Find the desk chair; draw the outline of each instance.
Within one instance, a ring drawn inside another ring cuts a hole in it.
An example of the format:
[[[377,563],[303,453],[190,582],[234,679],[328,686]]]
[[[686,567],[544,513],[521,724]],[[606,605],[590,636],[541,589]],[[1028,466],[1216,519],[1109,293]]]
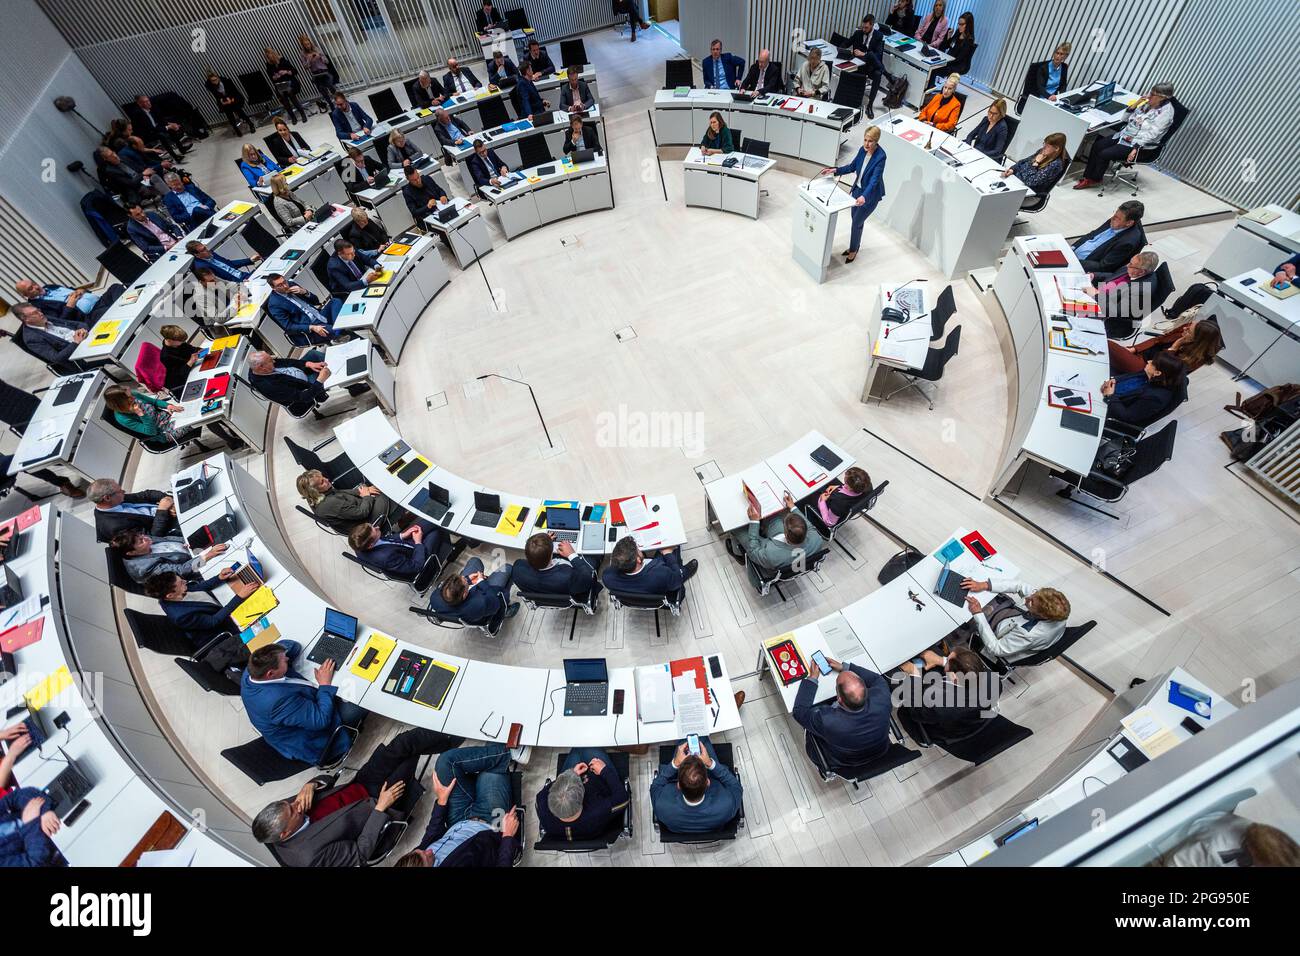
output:
[[[417,598],[423,596],[442,573],[448,565],[465,547],[464,539],[456,544],[445,540],[436,553],[430,554],[421,570],[412,576],[398,575],[384,572],[363,561],[351,551],[342,552],[344,558],[357,564],[370,576],[380,580],[393,581],[409,585]]]
[[[850,47],[850,38],[844,36],[833,30],[829,38],[830,43],[837,48]]]
[[[248,388],[266,401],[283,411],[296,420],[303,420],[309,415],[320,422],[343,414],[352,410],[351,406],[343,407],[329,413],[323,413],[318,409],[333,396],[329,395],[324,399],[307,401],[299,400],[291,405],[284,405],[273,401],[254,385],[250,378],[241,372],[237,372],[232,375],[240,386]]]
[[[31,504],[52,498],[56,493],[40,496],[34,495],[17,485],[18,474],[10,475],[8,471],[14,457],[10,455],[0,455],[0,500],[6,498],[11,491],[16,491],[27,499]]]
[[[780,583],[788,583],[805,574],[816,572],[831,552],[828,546],[805,558],[803,570],[796,570],[794,561],[773,569],[767,569],[754,563],[748,554],[745,555],[745,570],[750,583],[761,597],[765,597],[774,588],[784,603],[787,599],[780,587]]]
[[[96,260],[117,280],[128,286],[136,282],[149,267],[149,263],[134,251],[134,245],[119,240],[96,256]]]
[[[830,767],[820,744],[815,736],[806,732],[807,752],[823,782],[829,783],[838,778],[848,781],[855,791],[859,789],[859,784],[893,770],[921,757],[921,751],[910,749],[896,739],[890,741],[888,749],[884,755],[872,761],[848,767]],[[891,733],[897,738],[902,734],[893,730],[893,722],[891,719]]]
[[[397,99],[396,95],[391,88],[386,87],[368,95],[368,99],[372,108],[371,112],[377,122],[384,122],[399,114],[404,112]]]
[[[679,87],[695,87],[693,75],[693,62],[687,58],[676,58],[665,61],[665,72],[664,89],[675,89]]]
[[[261,736],[244,744],[222,750],[220,754],[259,786],[286,779],[312,767],[310,762],[285,757],[278,752]],[[327,763],[319,762],[313,766],[322,771],[329,772],[341,767],[350,752],[361,728],[340,725],[331,735],[323,752],[328,754],[341,734],[351,731],[350,744],[343,754]]]
[[[1012,663],[1008,663],[981,653],[981,658],[989,669],[997,673],[1009,683],[1018,683],[1013,675],[1019,668],[1036,667],[1054,660],[1060,657],[1095,627],[1097,622],[1093,620],[1080,625],[1066,627],[1061,637],[1048,648]]]
[[[1014,139],[1019,125],[1020,119],[1008,115],[1003,118],[1003,122],[1007,124],[1008,137],[1007,138],[1008,147]],[[1005,163],[1007,158],[1005,150],[1002,155],[998,157],[999,161]]]
[[[469,623],[462,620],[457,616],[448,614],[441,614],[426,607],[409,606],[408,610],[424,618],[438,627],[450,630],[478,630],[488,637],[496,637],[500,632],[506,618],[507,602],[504,594],[500,596],[501,606],[486,623]]]
[[[938,382],[942,377],[946,365],[958,353],[962,326],[958,325],[954,328],[942,348],[932,348],[928,350],[923,368],[910,375],[894,369],[906,379],[906,384],[886,395],[884,400],[888,401],[896,394],[909,388],[914,388],[927,399],[931,411],[934,407],[934,397],[921,388],[919,381]]]
[[[595,596],[590,592],[583,602],[569,595],[557,595],[526,591],[518,588],[516,592],[520,600],[531,610],[537,611],[546,609],[563,610],[572,609],[571,624],[568,639],[573,639],[580,611],[591,617],[595,612]]]
[[[364,483],[364,477],[345,452],[326,462],[316,453],[326,446],[337,440],[334,436],[309,449],[296,443],[286,435],[284,440],[296,464],[304,470],[318,470],[335,485],[344,488],[351,488]]]
[[[1023,115],[1028,98],[1035,83],[1035,76],[1037,68],[1042,61],[1029,64],[1022,86],[1022,91],[1016,101],[1016,111],[1018,115]]]
[[[661,635],[659,616],[659,610],[667,610],[674,617],[679,617],[684,596],[674,601],[673,597],[669,595],[654,596],[616,591],[609,588],[610,605],[616,612],[624,609],[650,611],[654,613],[655,631],[656,637]]]
[[[105,547],[105,556],[108,574],[108,582],[111,587],[117,587],[128,593],[142,596],[146,595],[142,585],[130,577],[121,554],[111,547]]]
[[[856,556],[841,542],[837,541],[837,535],[855,518],[860,516],[871,522],[867,514],[875,505],[890,483],[887,479],[878,486],[874,487],[869,495],[864,495],[854,502],[844,517],[834,526],[828,526],[821,517],[814,501],[804,508],[805,517],[815,527],[827,542],[837,544],[851,560],[856,560]]]
[[[624,810],[613,818],[605,832],[598,837],[578,840],[568,840],[559,835],[549,836],[539,826],[539,838],[533,845],[533,850],[574,853],[584,853],[605,849],[613,845],[625,833],[630,839],[633,835],[632,809],[634,801],[630,798]],[[629,759],[627,752],[613,751],[609,755],[613,768],[623,782],[626,789],[631,793]],[[555,778],[562,773],[570,755],[567,751],[557,756]],[[548,777],[544,786],[549,786],[555,777]]]
[[[1040,193],[1032,193],[1022,201],[1019,211],[1032,214],[1039,213],[1047,207],[1051,193],[1057,186],[1064,175],[1064,171],[1055,179]],[[1018,218],[1014,221],[1013,225],[1025,225],[1028,221]]]
[[[275,101],[276,97],[265,75],[260,70],[241,74],[237,78],[245,94],[246,106],[252,113],[270,118],[280,114],[283,111],[279,108],[263,109],[269,104]]]
[[[101,406],[101,419],[114,429],[128,436],[134,440],[150,454],[167,454],[173,451],[185,449],[190,445],[196,445],[199,451],[206,453],[213,450],[203,445],[199,440],[201,432],[199,428],[190,428],[179,432],[176,438],[162,438],[146,439],[118,423],[114,417],[113,411],[105,406]]]
[[[523,138],[518,141],[520,156],[520,167],[525,169],[552,162],[554,158],[544,135],[531,135]]]
[[[503,100],[499,97],[491,97],[481,101],[478,106],[478,111],[480,118],[480,131],[494,129],[511,121]],[[470,136],[471,143],[475,136]],[[489,148],[493,145],[488,142]]]
[[[562,40],[560,44],[561,58],[561,68],[565,70],[571,65],[582,67],[589,65],[591,61],[587,54],[583,39]]]
[[[295,510],[312,521],[317,526],[319,530],[332,535],[346,536],[346,532],[338,531],[318,517],[308,508],[302,505],[295,505]]]
[[[947,322],[955,312],[955,303],[952,286],[948,285],[939,295],[935,305],[931,310],[932,330],[930,342],[938,342],[943,336]]]
[[[746,154],[762,158],[769,158],[770,143],[750,137],[745,140],[743,150]]]
[[[51,363],[37,355],[25,341],[24,336],[25,326],[20,323],[16,331],[11,333],[4,330],[0,330],[5,335],[9,336],[11,340],[18,349],[46,367],[55,377],[73,374],[83,371],[80,363],[69,361]]]
[[[1034,735],[1032,729],[1016,724],[1000,714],[984,722],[986,726],[971,736],[958,741],[946,742],[932,741],[924,727],[915,723],[903,713],[899,721],[906,733],[921,747],[926,749],[936,746],[959,759],[967,761],[976,766],[984,763],[1018,743]]]
[[[216,647],[233,635],[225,633],[218,635],[202,646],[196,649],[191,641],[164,614],[151,615],[127,608],[124,613],[136,646],[163,655],[176,655],[173,661],[205,691],[232,697],[239,696],[239,683],[225,673],[215,670],[204,661]]]
[[[864,73],[856,71],[840,74],[837,86],[831,101],[835,104],[861,111],[866,91],[868,76]],[[879,78],[875,79],[875,86],[878,86]]]
[[[1118,520],[1118,516],[1074,498],[1074,492],[1078,491],[1102,501],[1113,504],[1122,499],[1131,484],[1155,472],[1172,457],[1178,421],[1170,422],[1154,435],[1144,437],[1137,441],[1135,454],[1128,469],[1122,477],[1117,478],[1098,469],[1095,463],[1087,477],[1072,473],[1052,472],[1052,476],[1067,482],[1067,486],[1057,492],[1058,497],[1074,501],[1082,506]]]
[[[257,219],[250,219],[242,228],[240,232],[241,238],[247,243],[250,248],[264,259],[273,257],[279,245],[279,241],[266,230]]]
[[[1098,192],[1099,196],[1104,195],[1108,177],[1112,183],[1118,182],[1131,187],[1131,196],[1137,196],[1139,192],[1138,175],[1141,166],[1154,164],[1158,159],[1166,144],[1172,139],[1191,111],[1175,97],[1171,97],[1170,102],[1175,112],[1167,133],[1161,142],[1153,147],[1139,150],[1135,163],[1119,162],[1111,165],[1108,175],[1104,176]],[[1126,178],[1123,174],[1123,170],[1132,170],[1131,177]]]
[[[742,796],[742,804],[735,817],[719,830],[697,833],[677,833],[662,825],[654,815],[652,806],[652,824],[662,843],[693,844],[712,844],[736,839],[738,830],[744,826],[745,816]],[[740,779],[740,772],[735,768],[732,743],[713,743],[715,759],[727,767]],[[676,747],[672,745],[661,745],[659,752],[659,761],[653,775],[657,777],[663,765],[671,763],[675,754]]]

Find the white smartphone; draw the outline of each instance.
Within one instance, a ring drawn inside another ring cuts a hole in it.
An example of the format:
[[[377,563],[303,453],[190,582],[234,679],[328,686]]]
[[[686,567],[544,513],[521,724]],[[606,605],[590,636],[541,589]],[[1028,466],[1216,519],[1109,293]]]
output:
[[[698,756],[701,751],[699,736],[696,734],[690,734],[687,738],[687,749],[689,755]]]

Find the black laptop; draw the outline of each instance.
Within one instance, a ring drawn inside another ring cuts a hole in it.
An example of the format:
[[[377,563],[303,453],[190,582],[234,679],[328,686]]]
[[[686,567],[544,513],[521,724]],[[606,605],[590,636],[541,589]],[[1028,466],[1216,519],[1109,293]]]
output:
[[[455,219],[460,212],[453,202],[448,204],[437,209],[434,215],[439,222],[443,223],[447,223]]]
[[[322,634],[313,646],[308,656],[309,661],[320,664],[328,659],[334,661],[336,667],[341,667],[356,642],[358,627],[357,618],[332,608],[326,608]]]
[[[435,520],[444,521],[450,507],[450,498],[448,490],[430,481],[425,489],[421,490],[412,501],[412,507],[432,516]]]
[[[574,164],[581,164],[590,162],[596,157],[596,150],[585,148],[580,148],[574,151],[573,160]]]
[[[0,600],[6,608],[13,607],[24,598],[20,579],[15,574],[9,564],[4,564],[4,582],[0,587]]]
[[[842,462],[841,458],[824,445],[817,446],[819,447],[810,453],[810,458],[816,463],[829,472],[834,472],[838,466]]]
[[[68,765],[44,788],[44,792],[49,799],[49,808],[55,812],[61,820],[66,820],[93,789],[93,785],[73,760],[63,749],[58,749]]]
[[[26,553],[31,537],[25,532],[19,530],[15,523],[10,539],[3,548],[3,554],[5,562],[11,562]]]
[[[471,523],[476,526],[495,527],[503,514],[499,495],[490,493],[476,491],[474,495],[475,503],[475,511],[471,518]]]
[[[240,528],[238,520],[233,514],[228,513],[221,516],[214,521],[202,526],[187,537],[187,542],[192,549],[203,549],[229,541],[239,532]]]
[[[563,660],[566,683],[564,716],[606,716],[608,708],[609,688],[606,660],[602,658],[568,659]]]

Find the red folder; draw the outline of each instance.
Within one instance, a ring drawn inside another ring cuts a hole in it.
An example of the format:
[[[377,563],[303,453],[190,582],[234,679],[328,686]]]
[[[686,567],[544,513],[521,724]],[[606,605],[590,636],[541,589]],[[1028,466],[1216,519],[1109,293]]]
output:
[[[611,524],[626,524],[622,513],[621,504],[624,501],[639,497],[645,503],[645,495],[633,495],[610,500]]]
[[[210,399],[224,397],[228,391],[230,380],[229,374],[224,374],[209,379],[205,389],[204,396],[205,400]]]
[[[42,616],[28,623],[11,628],[0,635],[0,651],[11,653],[22,648],[35,643],[41,639],[43,631],[44,617]]]
[[[706,704],[712,704],[708,690],[708,682],[704,659],[700,656],[671,661],[669,665],[671,678],[675,678],[694,670],[696,687],[704,691]]]
[[[1030,253],[1031,264],[1036,268],[1058,268],[1067,266],[1066,256],[1059,250],[1051,249]]]

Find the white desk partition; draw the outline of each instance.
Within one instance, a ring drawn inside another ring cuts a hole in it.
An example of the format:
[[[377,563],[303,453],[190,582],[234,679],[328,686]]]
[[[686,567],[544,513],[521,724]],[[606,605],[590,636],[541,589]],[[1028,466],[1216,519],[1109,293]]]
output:
[[[1015,134],[1008,147],[1007,159],[1017,161],[1033,154],[1042,144],[1045,136],[1059,131],[1066,136],[1066,148],[1072,158],[1079,159],[1082,146],[1098,134],[1122,127],[1127,121],[1128,113],[1122,110],[1112,114],[1093,107],[1074,113],[1060,105],[1065,97],[1086,91],[1095,94],[1105,83],[1095,82],[1086,87],[1082,87],[1063,92],[1055,102],[1033,96],[1028,97]],[[1135,103],[1139,96],[1117,85],[1114,95],[1115,102]]]
[[[251,350],[251,339],[242,335],[233,347],[233,356],[228,363],[205,370],[201,360],[195,363],[181,392],[182,399],[192,383],[204,383],[224,375],[230,376],[226,394],[218,399],[206,400],[201,389],[194,398],[180,402],[184,409],[172,419],[178,428],[209,426],[228,427],[239,440],[260,452],[264,449],[266,428],[271,406],[271,402],[240,380],[247,376],[246,365],[248,355]]]
[[[122,474],[133,440],[105,423],[100,416],[103,406],[100,396],[108,382],[100,372],[85,372],[55,379],[43,394],[39,405],[12,455],[8,474],[45,469],[77,478],[84,483],[99,477],[117,477]]]
[[[378,185],[357,191],[354,197],[357,203],[369,208],[382,222],[389,235],[395,235],[411,227],[416,220],[407,205],[403,191],[408,181],[404,167],[389,168],[389,181],[383,186]],[[422,179],[429,178],[437,189],[450,198],[451,194],[437,160],[439,152],[426,153],[426,160],[414,164],[419,168]]]
[[[425,228],[445,235],[460,267],[464,269],[493,249],[492,241],[478,205],[462,197],[450,197],[450,204],[457,210],[454,217],[443,223],[434,212],[423,219]]]
[[[1237,219],[1235,227],[1227,233],[1205,262],[1204,271],[1220,279],[1241,275],[1255,269],[1262,269],[1270,273],[1280,264],[1300,252],[1300,214],[1277,204],[1270,204],[1251,211]]]
[[[1272,278],[1273,263],[1266,268],[1256,268],[1223,281],[1201,310],[1200,318],[1214,318],[1219,324],[1225,347],[1218,357],[1242,373],[1266,387],[1300,380],[1300,294],[1279,300],[1266,289]]]
[[[704,156],[699,147],[692,147],[683,162],[683,172],[685,204],[728,211],[756,219],[758,215],[761,176],[776,165],[775,160],[751,156],[739,152]],[[729,167],[724,165],[728,160],[734,164]]]
[[[509,240],[542,225],[594,210],[614,208],[607,155],[602,152],[583,164],[574,164],[568,158],[517,171],[519,178],[503,187],[485,187],[483,193],[497,213],[500,224]]]
[[[824,178],[799,185],[792,220],[792,258],[818,283],[824,283],[829,266],[840,214],[845,212],[855,203],[847,191],[839,189],[833,179]]]
[[[388,252],[396,243],[381,250],[378,263],[384,270],[394,273],[387,285],[375,285],[349,293],[335,323],[336,330],[353,331],[371,340],[381,352],[388,364],[396,366],[411,330],[423,312],[451,279],[438,250],[436,237],[409,235],[401,245],[408,245],[410,249]],[[379,297],[372,294],[377,290],[383,290]]]

